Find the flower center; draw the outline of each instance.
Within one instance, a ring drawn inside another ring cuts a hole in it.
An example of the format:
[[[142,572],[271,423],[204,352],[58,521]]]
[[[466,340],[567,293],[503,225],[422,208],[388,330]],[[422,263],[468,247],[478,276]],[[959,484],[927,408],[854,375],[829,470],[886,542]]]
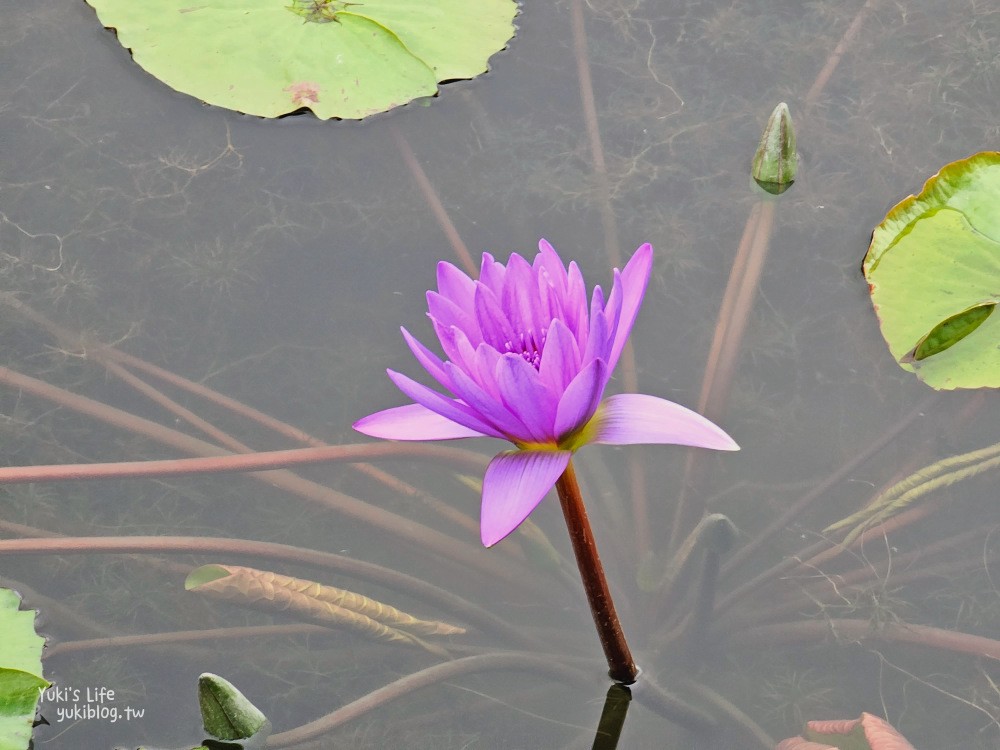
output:
[[[540,363],[547,332],[543,330],[537,336],[533,330],[529,329],[528,331],[515,334],[515,339],[504,342],[504,352],[518,354],[537,370],[540,368]]]

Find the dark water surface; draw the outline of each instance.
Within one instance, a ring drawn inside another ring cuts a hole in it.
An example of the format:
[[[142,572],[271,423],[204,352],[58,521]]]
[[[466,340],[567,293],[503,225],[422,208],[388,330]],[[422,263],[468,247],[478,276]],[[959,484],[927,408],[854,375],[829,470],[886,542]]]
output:
[[[995,443],[996,403],[991,394],[934,393],[892,362],[878,331],[859,269],[872,230],[889,207],[949,161],[999,146],[1000,10],[974,0],[875,0],[824,89],[807,103],[807,93],[863,3],[612,0],[583,9],[607,177],[596,176],[579,91],[569,1],[524,6],[516,36],[482,79],[448,85],[438,98],[360,123],[320,122],[308,115],[270,122],[209,107],[165,87],[139,68],[83,2],[23,3],[0,0],[0,250],[2,365],[199,437],[203,435],[108,373],[91,353],[103,342],[217,390],[330,443],[365,442],[349,428],[358,417],[405,401],[383,374],[386,367],[419,373],[397,331],[402,323],[430,344],[424,297],[439,259],[457,261],[400,151],[411,148],[471,253],[532,254],[540,236],[581,265],[590,285],[610,280],[609,236],[625,255],[647,240],[657,248],[654,276],[633,336],[640,390],[696,407],[723,294],[744,226],[763,194],[749,180],[748,165],[767,114],[786,100],[797,123],[802,165],[795,187],[775,201],[773,233],[729,388],[711,406],[715,418],[744,447],[740,454],[704,455],[693,470],[681,448],[584,449],[576,461],[626,631],[646,675],[703,706],[684,678],[706,686],[777,739],[798,733],[803,719],[884,715],[920,748],[995,748],[1000,740],[1000,676],[991,660],[871,639],[837,628],[848,619],[875,634],[905,622],[1000,637],[1000,596],[991,579],[996,502],[989,474],[930,495],[944,510],[840,558],[791,571],[735,603],[700,647],[665,639],[670,616],[691,602],[659,611],[637,580],[663,574],[677,497],[692,494],[737,522],[742,546],[836,473],[817,500],[728,572],[722,594],[818,540],[821,529],[864,504],[879,489],[936,460]],[[562,659],[593,677],[588,685],[520,671],[480,671],[415,693],[320,738],[315,747],[486,748],[590,748],[607,688],[598,643],[571,563],[559,571],[524,556],[524,538],[482,551],[476,532],[444,518],[424,501],[339,464],[298,471],[301,476],[452,536],[448,549],[419,547],[272,484],[236,476],[10,486],[0,494],[4,538],[28,533],[12,524],[73,536],[184,535],[270,541],[335,553],[402,571],[466,598],[544,645],[546,663]],[[115,690],[114,706],[144,710],[141,719],[64,718],[71,700],[45,702],[35,747],[177,747],[199,741],[196,676],[210,670],[233,680],[283,732],[334,710],[378,687],[441,661],[439,655],[337,632],[240,637],[196,643],[54,652],[45,673],[61,687]],[[96,555],[3,557],[0,582],[22,591],[54,645],[99,637],[294,622],[184,592],[185,570],[204,563],[245,564],[353,589],[424,617],[453,621],[456,616],[410,593],[333,571],[258,556]],[[180,452],[6,384],[0,390],[0,439],[9,465],[169,458]],[[410,460],[377,465],[476,522],[478,496],[452,465]],[[693,737],[647,708],[634,706],[619,747],[761,747],[738,732],[724,741]],[[181,403],[256,450],[298,447],[292,440],[152,380]],[[443,642],[455,655],[520,648],[499,634],[474,629]],[[566,562],[572,558],[556,500],[547,498],[533,518]],[[767,648],[751,628],[772,621],[813,624]],[[629,462],[643,466],[649,518],[636,520]],[[11,306],[14,298],[77,335],[61,340]],[[464,443],[490,457],[498,442]],[[970,534],[937,554],[932,544]],[[865,580],[837,577],[869,569]]]

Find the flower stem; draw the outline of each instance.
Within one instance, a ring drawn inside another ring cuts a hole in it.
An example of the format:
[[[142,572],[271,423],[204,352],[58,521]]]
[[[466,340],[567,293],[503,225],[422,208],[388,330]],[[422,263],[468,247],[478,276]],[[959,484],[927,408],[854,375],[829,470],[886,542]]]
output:
[[[572,463],[571,462],[555,484],[592,614],[608,664],[611,678],[623,684],[635,683],[638,671],[622,630],[610,593]]]

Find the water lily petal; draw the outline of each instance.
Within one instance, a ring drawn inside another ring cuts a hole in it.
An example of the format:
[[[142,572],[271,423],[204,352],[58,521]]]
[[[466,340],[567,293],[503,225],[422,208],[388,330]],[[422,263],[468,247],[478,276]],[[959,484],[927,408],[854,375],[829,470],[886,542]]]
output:
[[[590,309],[592,313],[596,311],[601,311],[605,310],[605,298],[601,285],[595,285],[592,291]]]
[[[471,310],[475,288],[475,282],[467,275],[451,263],[441,261],[437,267],[437,284],[439,294],[455,303],[460,309]]]
[[[650,443],[687,445],[722,450],[738,450],[739,446],[720,428],[704,417],[682,406],[664,399],[644,394],[620,394],[609,397],[602,404],[588,429],[594,429],[593,442],[618,445]]]
[[[448,398],[400,373],[391,370],[387,370],[390,379],[403,393],[419,404],[449,420],[481,434],[496,437],[504,437],[504,435],[482,419],[468,406],[456,400]]]
[[[404,339],[417,360],[434,379],[447,389],[453,390],[450,378],[445,370],[444,363],[441,359],[410,334],[405,328],[400,328]]]
[[[582,352],[586,347],[588,328],[587,322],[588,318],[586,287],[581,271],[575,262],[570,262],[567,274],[567,292],[562,301],[562,310],[559,316],[567,325],[577,338],[578,346]]]
[[[587,346],[582,357],[582,362],[588,362],[598,358],[608,362],[611,356],[613,339],[607,316],[604,311],[598,311],[591,315],[589,331],[587,341]]]
[[[639,247],[621,273],[621,285],[613,289],[608,301],[607,308],[620,306],[620,313],[618,317],[618,324],[615,330],[611,354],[608,361],[609,367],[613,370],[624,347],[635,321],[647,287],[652,267],[653,249],[648,242]],[[616,298],[616,293],[620,289],[620,297]]]
[[[583,426],[597,409],[607,381],[608,368],[603,360],[594,360],[589,364],[572,380],[559,401],[555,424],[556,435],[561,438]]]
[[[479,280],[477,286],[484,285],[493,292],[496,297],[500,296],[503,288],[506,271],[506,267],[502,264],[495,261],[492,255],[484,252],[482,260]]]
[[[608,324],[609,338],[608,344],[609,348],[609,357],[611,347],[615,340],[620,321],[622,310],[622,300],[623,296],[621,272],[617,269],[613,269],[613,273],[612,290],[609,298],[608,303],[604,309]]]
[[[486,392],[467,374],[451,363],[446,363],[446,367],[454,385],[454,394],[471,407],[481,418],[506,436],[524,436],[528,431],[526,426],[513,414],[505,407],[501,400]]]
[[[458,424],[418,404],[411,404],[384,410],[365,417],[354,423],[353,428],[363,434],[378,438],[408,441],[445,440],[483,436],[481,433]]]
[[[540,252],[532,263],[542,306],[550,319],[559,318],[563,316],[563,301],[567,294],[568,278],[566,268],[554,249],[546,240],[542,239],[538,243]]]
[[[548,326],[548,314],[541,315],[538,284],[534,272],[526,260],[519,255],[513,253],[508,262],[503,292],[500,298],[501,306],[514,331],[537,335]]]
[[[546,239],[540,239],[538,245],[540,252],[533,262],[533,266],[540,281],[543,280],[556,291],[560,299],[565,297],[567,289],[567,270],[563,262],[551,244]]]
[[[481,538],[484,546],[492,546],[512,532],[534,509],[553,486],[568,465],[571,455],[571,451],[513,451],[499,454],[491,461],[484,476],[481,515]]]
[[[581,369],[581,355],[574,336],[560,319],[554,319],[549,328],[539,368],[539,375],[542,382],[557,399]]]
[[[526,361],[518,355],[508,354],[501,358],[497,366],[496,377],[504,406],[524,424],[527,429],[527,434],[509,436],[520,442],[555,443],[554,427],[557,403],[542,384],[537,371]]]
[[[477,342],[482,341],[482,332],[473,310],[459,307],[454,301],[430,290],[426,295],[429,316],[440,339],[442,332],[454,327],[464,332],[469,339]]]
[[[454,326],[448,329],[442,329],[439,333],[439,339],[449,361],[475,379],[474,373],[476,368],[475,350],[464,332]]]
[[[483,335],[483,341],[502,352],[506,350],[508,346],[512,344],[515,338],[515,333],[500,304],[497,295],[485,285],[479,285],[476,290],[475,301],[475,316]]]
[[[475,349],[475,374],[469,373],[471,377],[478,382],[483,389],[498,401],[502,400],[499,386],[496,379],[496,374],[499,361],[504,356],[486,343],[482,343]]]

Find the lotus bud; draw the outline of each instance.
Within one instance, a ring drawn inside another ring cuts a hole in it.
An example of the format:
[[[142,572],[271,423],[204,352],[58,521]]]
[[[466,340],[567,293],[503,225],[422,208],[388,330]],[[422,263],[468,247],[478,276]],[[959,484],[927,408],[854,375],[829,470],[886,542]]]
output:
[[[777,105],[771,114],[763,133],[752,162],[752,176],[762,188],[773,194],[779,194],[789,187],[795,179],[798,161],[794,128],[787,104],[783,102]]]

